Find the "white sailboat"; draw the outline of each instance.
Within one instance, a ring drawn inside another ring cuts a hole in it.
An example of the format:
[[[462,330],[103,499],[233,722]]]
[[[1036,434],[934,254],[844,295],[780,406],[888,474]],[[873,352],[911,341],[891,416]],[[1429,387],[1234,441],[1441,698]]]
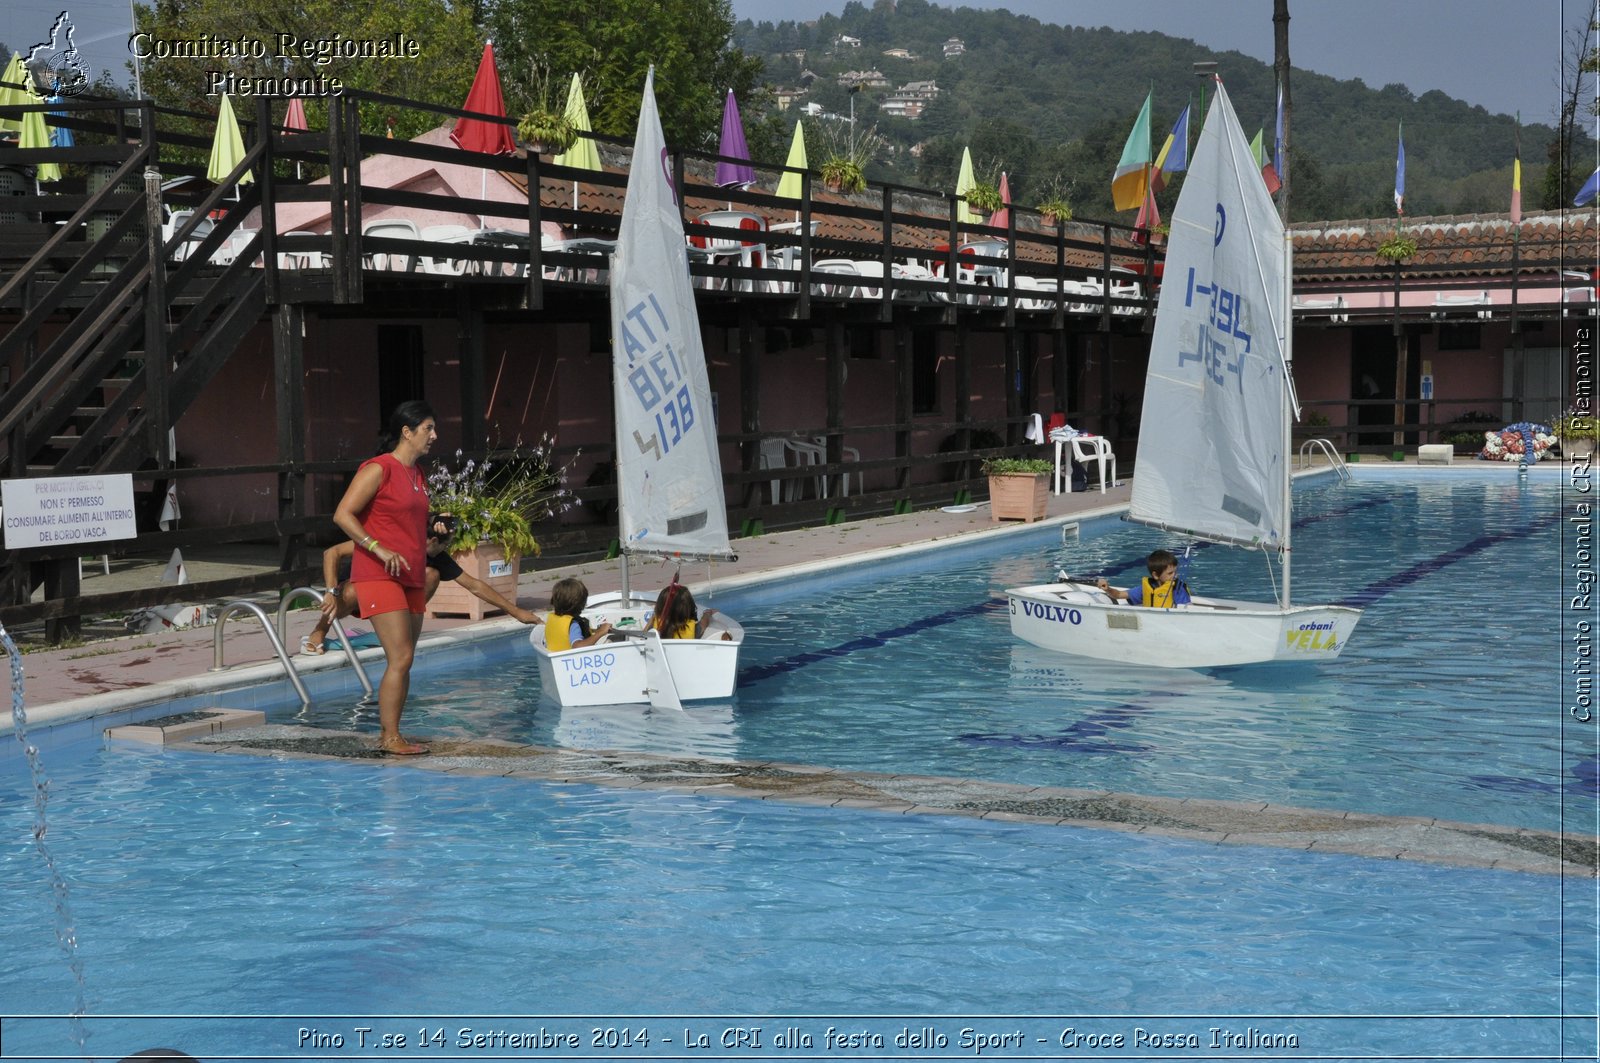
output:
[[[1171,222],[1164,283],[1157,306],[1129,519],[1178,534],[1277,554],[1281,561],[1278,602],[1259,603],[1195,596],[1191,604],[1167,610],[1114,603],[1092,583],[1065,581],[1006,590],[1012,631],[1019,638],[1048,650],[1117,662],[1161,667],[1202,668],[1279,661],[1315,662],[1338,657],[1361,615],[1360,609],[1331,605],[1290,606],[1290,423],[1299,413],[1290,367],[1292,249],[1220,80]]]
[[[622,591],[592,596],[584,614],[594,626],[609,621],[622,637],[593,646],[553,652],[545,647],[543,625],[529,633],[539,660],[543,690],[566,707],[644,702],[679,709],[688,700],[731,697],[744,630],[735,620],[717,612],[704,639],[663,639],[645,626],[656,597],[633,598],[628,579],[628,555],[732,560],[710,389],[678,206],[662,165],[666,152],[654,94],[653,69],[646,82],[618,243],[610,267],[614,394],[620,535],[623,554]]]

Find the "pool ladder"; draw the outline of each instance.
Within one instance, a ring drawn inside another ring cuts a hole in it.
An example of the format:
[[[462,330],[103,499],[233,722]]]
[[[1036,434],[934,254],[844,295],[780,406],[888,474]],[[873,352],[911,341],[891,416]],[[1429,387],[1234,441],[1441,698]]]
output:
[[[1330,464],[1342,482],[1347,482],[1352,478],[1347,465],[1330,439],[1318,437],[1303,441],[1299,449],[1299,466],[1309,466],[1313,457],[1319,452],[1329,459]]]
[[[323,594],[314,588],[305,586],[292,589],[281,598],[278,605],[275,626],[268,618],[266,613],[259,604],[246,600],[235,600],[225,603],[216,614],[213,642],[214,656],[212,671],[221,671],[225,668],[223,640],[225,623],[233,614],[244,612],[252,614],[260,620],[276,655],[283,667],[303,706],[311,704],[311,699],[285,647],[286,618],[289,606],[299,598],[308,597],[319,602]],[[341,626],[339,642],[365,693],[362,702],[370,702],[374,697],[374,688]]]

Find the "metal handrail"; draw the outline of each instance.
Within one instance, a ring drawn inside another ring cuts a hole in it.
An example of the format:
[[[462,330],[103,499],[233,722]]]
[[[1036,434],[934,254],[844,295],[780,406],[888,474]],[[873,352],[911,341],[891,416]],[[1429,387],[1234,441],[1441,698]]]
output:
[[[277,612],[277,632],[280,642],[287,646],[286,618],[290,603],[301,597],[309,596],[319,603],[323,592],[309,586],[302,586],[291,589],[280,600]],[[334,625],[340,632],[339,642],[344,653],[353,668],[364,691],[364,696],[360,703],[369,703],[375,699],[374,688],[342,627],[335,620]]]
[[[225,603],[219,610],[215,622],[213,672],[225,670],[223,640],[225,623],[230,616],[237,612],[250,612],[259,619],[291,683],[302,702],[302,706],[310,706],[311,698],[297,673],[278,633],[272,625],[263,609],[256,603],[243,600],[236,600]]]
[[[1343,482],[1347,482],[1352,478],[1347,465],[1329,439],[1318,437],[1303,441],[1299,449],[1298,463],[1302,466],[1309,466],[1313,451],[1320,451],[1328,457],[1332,467]]]

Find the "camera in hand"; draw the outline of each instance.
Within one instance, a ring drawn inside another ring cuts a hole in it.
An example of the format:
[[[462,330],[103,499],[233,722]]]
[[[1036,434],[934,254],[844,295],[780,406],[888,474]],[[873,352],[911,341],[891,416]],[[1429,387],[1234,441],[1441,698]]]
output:
[[[428,532],[430,537],[437,538],[447,537],[455,532],[458,523],[457,518],[449,514],[437,513],[430,513],[428,519]],[[442,533],[437,529],[443,528]]]

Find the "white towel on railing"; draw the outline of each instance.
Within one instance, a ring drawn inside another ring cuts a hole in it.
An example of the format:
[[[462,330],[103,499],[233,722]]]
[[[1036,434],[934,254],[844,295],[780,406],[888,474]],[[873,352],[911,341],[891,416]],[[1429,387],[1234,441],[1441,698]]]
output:
[[[1024,437],[1030,442],[1042,445],[1045,441],[1042,416],[1035,412],[1032,416]]]

